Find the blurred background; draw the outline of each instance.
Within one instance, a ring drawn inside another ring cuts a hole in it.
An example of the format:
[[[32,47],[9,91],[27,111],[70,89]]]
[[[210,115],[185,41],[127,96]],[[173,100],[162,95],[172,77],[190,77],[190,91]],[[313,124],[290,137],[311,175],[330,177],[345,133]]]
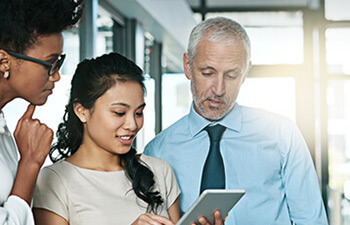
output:
[[[135,61],[145,71],[147,92],[144,127],[137,137],[136,144],[138,151],[142,152],[145,145],[159,132],[189,112],[191,101],[190,84],[183,74],[182,56],[186,49],[190,31],[197,23],[207,18],[219,16],[229,17],[238,21],[245,26],[252,43],[252,60],[253,66],[241,90],[238,100],[238,104],[261,108],[286,116],[297,123],[308,145],[315,164],[329,219],[331,225],[343,225],[350,224],[350,15],[350,0],[86,0],[86,11],[80,27],[64,33],[65,42],[64,51],[67,55],[61,74],[61,81],[57,83],[54,93],[45,105],[37,108],[35,116],[55,131],[62,118],[69,93],[70,82],[76,66],[83,58],[89,58],[113,51],[119,52]],[[23,114],[28,103],[18,99],[5,106],[4,111],[9,127],[13,131],[19,117]],[[46,164],[52,163],[48,159]]]

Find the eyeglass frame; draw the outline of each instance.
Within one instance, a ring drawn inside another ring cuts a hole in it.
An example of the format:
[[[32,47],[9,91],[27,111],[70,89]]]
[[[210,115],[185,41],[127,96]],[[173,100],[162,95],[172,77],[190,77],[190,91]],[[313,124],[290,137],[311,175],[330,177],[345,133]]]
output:
[[[51,76],[55,74],[61,67],[65,59],[66,55],[64,54],[59,55],[59,56],[55,61],[54,63],[51,63],[41,60],[28,56],[18,53],[6,50],[5,50],[8,54],[16,58],[25,60],[37,63],[41,65],[42,65],[48,69],[48,76]],[[50,73],[52,69],[53,71],[54,72]],[[53,69],[54,64],[55,66]],[[55,64],[56,62],[56,65]]]

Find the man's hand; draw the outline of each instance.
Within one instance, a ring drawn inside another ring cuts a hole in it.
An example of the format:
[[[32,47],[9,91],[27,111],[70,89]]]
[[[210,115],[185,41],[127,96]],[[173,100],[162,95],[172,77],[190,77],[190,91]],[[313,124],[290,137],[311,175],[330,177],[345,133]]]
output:
[[[198,218],[198,222],[202,225],[223,225],[225,220],[221,219],[221,215],[219,211],[217,210],[215,210],[213,214],[214,216],[214,224],[211,224],[206,220],[205,216],[204,218],[203,216]],[[197,225],[194,223],[190,224],[193,225]]]

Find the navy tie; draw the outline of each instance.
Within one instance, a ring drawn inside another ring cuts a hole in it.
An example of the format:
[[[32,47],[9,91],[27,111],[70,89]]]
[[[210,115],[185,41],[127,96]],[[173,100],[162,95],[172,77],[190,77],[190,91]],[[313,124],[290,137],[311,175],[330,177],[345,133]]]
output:
[[[225,189],[225,172],[223,160],[220,151],[220,142],[222,135],[226,128],[224,126],[217,124],[217,125],[205,128],[206,132],[207,131],[210,138],[210,147],[208,155],[203,168],[202,178],[201,185],[200,193],[207,189]]]

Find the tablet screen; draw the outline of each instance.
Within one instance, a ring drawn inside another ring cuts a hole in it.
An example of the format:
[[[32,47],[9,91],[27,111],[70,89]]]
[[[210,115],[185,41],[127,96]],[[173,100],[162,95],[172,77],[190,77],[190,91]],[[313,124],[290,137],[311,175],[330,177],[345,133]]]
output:
[[[207,220],[210,224],[214,224],[214,218],[213,213],[217,208],[220,212],[223,219],[227,214],[245,193],[245,190],[233,190],[213,189],[204,190],[199,197],[192,205],[188,210],[180,219],[176,225],[189,225],[193,222],[199,224],[197,221],[198,217],[203,216],[207,218]]]

